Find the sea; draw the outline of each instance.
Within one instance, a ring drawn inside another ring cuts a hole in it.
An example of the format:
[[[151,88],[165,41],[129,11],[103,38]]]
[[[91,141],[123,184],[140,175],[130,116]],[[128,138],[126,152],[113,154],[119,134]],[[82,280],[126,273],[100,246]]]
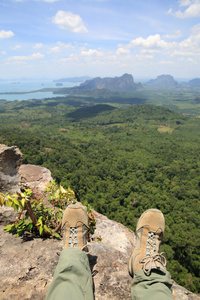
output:
[[[56,96],[65,96],[62,94],[53,94],[53,92],[44,92],[40,91],[38,92],[34,92],[45,88],[61,88],[68,87],[79,86],[81,82],[61,82],[63,86],[57,86],[58,83],[53,81],[54,80],[29,80],[31,81],[25,80],[26,81],[21,80],[21,81],[16,80],[11,81],[4,80],[0,81],[0,100],[14,101],[17,100],[21,101],[24,100],[37,99],[52,98]],[[21,92],[26,92],[23,94],[17,94]],[[13,93],[11,94],[6,94],[8,93]]]

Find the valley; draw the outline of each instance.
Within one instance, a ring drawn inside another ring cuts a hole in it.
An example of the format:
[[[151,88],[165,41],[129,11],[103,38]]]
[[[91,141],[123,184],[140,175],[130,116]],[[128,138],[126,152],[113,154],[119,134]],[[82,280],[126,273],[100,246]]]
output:
[[[0,144],[15,145],[23,152],[23,163],[39,165],[46,167],[51,171],[54,179],[65,187],[70,186],[75,192],[77,199],[84,204],[88,204],[97,211],[135,231],[137,219],[144,210],[153,207],[160,209],[164,213],[166,220],[166,231],[161,251],[164,251],[168,262],[168,268],[174,280],[194,292],[200,291],[200,185],[200,117],[200,103],[195,100],[199,94],[198,90],[159,89],[154,87],[148,87],[118,95],[98,96],[71,95],[40,100],[16,101],[0,100]]]

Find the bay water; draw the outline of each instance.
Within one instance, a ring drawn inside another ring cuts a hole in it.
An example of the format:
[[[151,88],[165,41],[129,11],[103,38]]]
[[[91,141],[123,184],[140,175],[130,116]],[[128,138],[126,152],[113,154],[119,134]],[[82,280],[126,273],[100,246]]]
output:
[[[7,81],[2,80],[1,82],[0,80],[0,100],[5,100],[9,101],[20,100],[18,101],[24,100],[37,99],[52,98],[58,96],[64,96],[64,94],[53,94],[53,92],[48,92],[38,91],[45,88],[60,88],[77,86],[81,83],[79,82],[62,82],[62,86],[58,86],[55,84],[57,83],[50,80],[40,80],[36,81],[32,80],[28,81]],[[17,93],[22,93],[20,92],[26,92],[23,94],[19,94]],[[13,93],[11,94],[6,94],[8,93]],[[37,91],[39,92],[33,92]]]

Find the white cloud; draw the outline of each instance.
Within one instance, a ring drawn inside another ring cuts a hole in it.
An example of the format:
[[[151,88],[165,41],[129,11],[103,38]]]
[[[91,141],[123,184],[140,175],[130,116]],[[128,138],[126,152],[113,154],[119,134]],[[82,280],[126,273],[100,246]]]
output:
[[[180,56],[178,57],[183,56],[187,56],[193,54],[190,52],[185,52],[180,50],[176,50],[171,54],[172,58],[174,56]]]
[[[173,14],[177,17],[180,18],[193,18],[200,17],[200,0],[180,0],[179,2],[179,6],[182,7],[188,7],[184,9],[186,10],[179,10],[174,13],[173,12],[171,8],[168,12],[168,13]]]
[[[0,33],[0,39],[10,38],[14,36],[14,33],[11,31],[7,31],[1,30]]]
[[[138,60],[141,61],[143,61],[147,59],[150,60],[148,59],[152,59],[155,57],[152,55],[144,55],[138,54],[134,57]]]
[[[55,46],[49,49],[48,53],[59,53],[65,51],[66,54],[66,49],[71,49],[75,48],[70,42],[65,44],[65,43],[58,41],[60,42],[57,42]]]
[[[194,36],[196,36],[200,34],[200,23],[199,23],[195,25],[191,28],[191,34]]]
[[[118,62],[119,64],[119,60],[118,57],[111,52],[107,53],[107,55],[105,56],[105,60],[106,60],[111,63],[113,63]]]
[[[141,52],[143,54],[155,54],[161,51],[157,49],[142,49]]]
[[[191,5],[191,0],[179,0],[179,5],[182,6],[187,6]]]
[[[130,49],[129,49],[125,47],[119,47],[116,52],[117,55],[124,54],[130,54]]]
[[[62,42],[60,42],[60,41],[56,43],[59,47],[67,49],[68,48],[74,49],[73,48],[75,47],[71,44],[73,43],[70,43],[70,42],[66,44]]]
[[[170,65],[174,64],[174,62],[170,60],[163,60],[159,62],[159,64],[166,65]]]
[[[59,53],[61,51],[60,47],[56,46],[52,48],[47,52],[50,53]]]
[[[171,7],[167,12],[168,14],[172,14],[173,13],[173,9]]]
[[[170,55],[172,56],[176,56],[180,57],[183,56],[181,57],[186,56],[196,56],[197,54],[193,52],[189,51],[176,50]]]
[[[59,28],[72,32],[77,33],[87,33],[88,31],[79,15],[72,14],[71,12],[67,11],[58,11],[52,20]]]
[[[26,56],[13,56],[7,59],[9,60],[20,61],[24,61],[31,60],[40,59],[44,58],[44,55],[40,53],[33,53],[32,55]]]
[[[40,53],[35,53],[31,55],[30,58],[31,59],[39,59],[44,58],[44,55]]]
[[[186,39],[181,41],[178,45],[174,51],[171,55],[171,56],[184,57],[188,56],[189,57],[193,57],[197,59],[199,59],[200,57],[200,51],[199,53],[200,45],[200,24],[198,24],[194,26],[191,31],[191,35]]]
[[[176,30],[174,33],[170,34],[165,34],[163,37],[167,39],[177,39],[183,36],[182,35],[182,34],[180,30]]]
[[[196,65],[198,64],[198,62],[192,58],[189,57],[188,60],[189,63],[192,63]]]
[[[70,62],[74,62],[78,60],[78,58],[73,54],[72,53],[69,57],[60,59],[60,62],[66,63]]]
[[[2,56],[3,55],[6,55],[8,53],[5,51],[1,51]]]
[[[87,51],[83,50],[82,52],[81,50],[81,55],[84,56],[102,56],[103,54],[103,52],[98,51],[94,49],[90,49]]]
[[[42,48],[43,44],[41,43],[37,43],[34,45],[34,49],[37,49]]]
[[[12,48],[13,50],[17,50],[21,48],[21,45],[17,45]]]
[[[183,12],[179,11],[178,11],[174,14],[179,18],[189,18],[200,17],[200,4],[194,4],[192,5]]]
[[[189,37],[181,42],[179,45],[182,50],[185,51],[190,51],[195,53],[199,53],[200,43],[200,24],[197,24],[192,28],[190,37]]]
[[[148,37],[145,39],[141,37],[137,38],[133,40],[132,40],[130,44],[135,47],[143,48],[160,49],[164,48],[168,48],[172,46],[172,43],[169,43],[161,39],[160,35],[158,34],[154,35],[152,35]]]

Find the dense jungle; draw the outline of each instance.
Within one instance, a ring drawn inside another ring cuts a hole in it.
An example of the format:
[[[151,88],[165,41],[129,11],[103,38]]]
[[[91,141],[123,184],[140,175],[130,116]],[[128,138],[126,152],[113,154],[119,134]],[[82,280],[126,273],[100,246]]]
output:
[[[168,262],[167,267],[176,282],[194,292],[200,292],[200,142],[200,104],[198,99],[199,91],[165,91],[149,89],[117,97],[106,97],[66,96],[49,99],[22,101],[0,101],[0,143],[18,146],[23,154],[23,163],[40,165],[48,168],[52,173],[53,178],[65,187],[69,186],[75,191],[77,199],[84,204],[90,204],[92,208],[112,219],[123,224],[129,228],[135,231],[137,219],[144,210],[154,207],[160,209],[164,213],[166,221],[166,229],[163,243],[160,250],[164,252]]]

